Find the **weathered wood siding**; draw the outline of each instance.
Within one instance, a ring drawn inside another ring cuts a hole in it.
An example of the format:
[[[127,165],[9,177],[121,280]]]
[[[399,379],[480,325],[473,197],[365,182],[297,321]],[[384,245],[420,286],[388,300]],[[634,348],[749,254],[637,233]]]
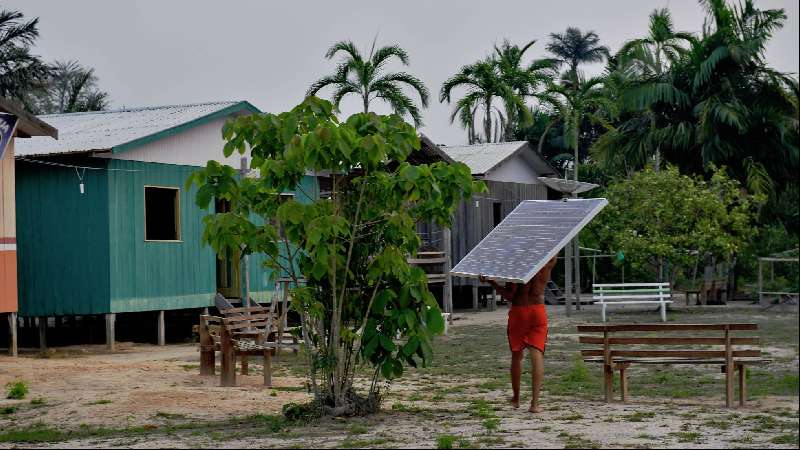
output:
[[[501,221],[523,200],[548,199],[548,191],[545,185],[539,184],[528,184],[492,181],[485,181],[488,191],[472,198],[461,202],[454,216],[451,238],[451,259],[454,266],[494,228],[494,203],[500,203]],[[441,236],[441,230],[435,224],[427,223],[418,224],[418,231],[423,239],[423,245],[442,249]],[[471,280],[453,276],[454,285],[471,284]]]

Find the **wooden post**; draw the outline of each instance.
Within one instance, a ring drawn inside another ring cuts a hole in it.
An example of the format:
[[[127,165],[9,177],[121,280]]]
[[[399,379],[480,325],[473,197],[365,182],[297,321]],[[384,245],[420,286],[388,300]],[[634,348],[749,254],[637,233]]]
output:
[[[581,310],[581,295],[580,291],[581,287],[581,281],[580,258],[580,249],[579,240],[577,236],[573,239],[574,255],[574,284],[575,288],[576,310]]]
[[[621,396],[621,401],[624,403],[628,401],[628,389],[627,368],[625,364],[620,364],[619,367],[620,384]]]
[[[763,262],[760,258],[758,261],[758,303],[763,306],[763,293],[762,295],[763,289]]]
[[[38,317],[37,321],[38,323],[39,340],[40,350],[43,353],[47,353],[46,329],[47,331],[47,317]]]
[[[492,311],[496,310],[497,306],[497,293],[495,289],[493,288],[492,287],[491,296],[491,309]]]
[[[17,317],[17,313],[13,312],[8,315],[9,329],[9,354],[12,358],[18,356],[18,339],[17,328],[18,324]]]
[[[264,350],[263,359],[264,359],[263,364],[264,364],[263,369],[264,385],[267,387],[272,387],[272,375],[271,358],[271,354],[272,350],[268,348]],[[259,342],[263,345],[267,344],[266,343],[266,336],[265,338]]]
[[[115,314],[111,313],[105,315],[106,344],[107,350],[111,351],[115,351]]]
[[[565,246],[564,251],[565,275],[564,297],[565,305],[565,311],[568,318],[571,314],[571,307],[570,303],[572,299],[572,283],[571,242]]]
[[[478,284],[473,284],[472,287],[473,308],[473,310],[478,310],[479,305],[478,288]]]
[[[739,385],[739,406],[744,407],[746,403],[747,398],[746,381],[746,366],[747,365],[743,364],[738,365]]]
[[[231,387],[236,385],[235,358],[233,344],[230,333],[224,323],[220,327],[221,365],[221,386],[226,387]]]
[[[725,367],[726,389],[726,408],[730,408],[733,404],[734,376],[734,368],[732,354],[731,334],[729,325],[725,325]]]
[[[443,249],[445,255],[444,272],[446,276],[443,291],[443,307],[445,313],[453,313],[452,294],[452,279],[450,272],[452,263],[451,254],[451,232],[450,228],[446,228],[442,229]]]
[[[610,352],[610,340],[608,331],[604,331],[603,335],[604,339],[604,389],[606,401],[608,403],[612,402],[613,390],[613,373],[612,362]]]
[[[199,331],[201,351],[200,364],[200,375],[215,375],[215,354],[213,337],[210,335],[209,330],[208,315],[200,315]]]
[[[165,311],[158,311],[157,326],[157,340],[158,346],[165,346]]]

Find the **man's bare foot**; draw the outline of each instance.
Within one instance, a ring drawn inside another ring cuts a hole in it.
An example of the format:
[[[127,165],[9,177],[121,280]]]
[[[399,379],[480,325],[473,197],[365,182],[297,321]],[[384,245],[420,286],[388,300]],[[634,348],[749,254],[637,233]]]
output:
[[[537,406],[535,406],[532,404],[529,409],[528,411],[535,414],[541,413],[542,411],[541,407]]]
[[[520,405],[520,403],[519,399],[516,399],[512,397],[510,397],[509,396],[508,401],[514,409],[518,409]]]

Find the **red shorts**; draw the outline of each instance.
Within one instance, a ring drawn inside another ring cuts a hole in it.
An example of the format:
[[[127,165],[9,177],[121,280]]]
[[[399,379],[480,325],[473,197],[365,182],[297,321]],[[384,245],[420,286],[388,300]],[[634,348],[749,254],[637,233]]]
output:
[[[512,306],[508,315],[508,322],[507,333],[510,348],[512,352],[516,352],[524,350],[525,348],[532,347],[544,353],[548,329],[548,323],[545,305],[541,304],[521,306]]]

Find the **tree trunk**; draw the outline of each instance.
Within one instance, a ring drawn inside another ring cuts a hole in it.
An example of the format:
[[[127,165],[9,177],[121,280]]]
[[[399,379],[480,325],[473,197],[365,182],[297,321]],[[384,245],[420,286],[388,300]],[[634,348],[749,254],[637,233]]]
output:
[[[487,96],[485,103],[485,114],[484,123],[485,141],[490,144],[491,141],[492,130],[491,111],[491,98]]]

